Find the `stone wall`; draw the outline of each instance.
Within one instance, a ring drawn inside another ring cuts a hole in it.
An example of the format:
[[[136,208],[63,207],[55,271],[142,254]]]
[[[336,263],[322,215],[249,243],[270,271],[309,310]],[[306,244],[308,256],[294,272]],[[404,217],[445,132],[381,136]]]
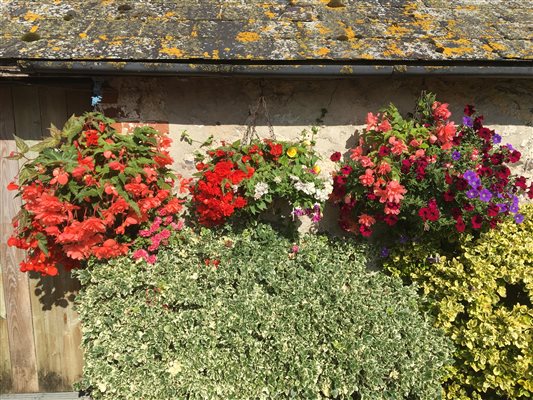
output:
[[[213,134],[217,139],[232,140],[240,138],[246,129],[249,109],[256,104],[261,93],[266,97],[270,120],[277,138],[284,139],[296,138],[302,130],[317,124],[321,129],[317,138],[317,148],[324,155],[323,170],[327,172],[332,166],[328,157],[334,151],[342,151],[354,146],[353,135],[355,130],[362,128],[368,111],[375,112],[392,101],[403,112],[412,111],[417,97],[423,89],[437,93],[439,101],[450,103],[454,121],[460,122],[464,104],[473,104],[485,117],[485,123],[503,137],[503,143],[510,143],[523,153],[522,161],[515,168],[515,172],[533,178],[533,80],[523,79],[508,80],[496,79],[478,79],[463,77],[442,79],[430,78],[363,77],[355,79],[332,79],[328,80],[292,79],[269,80],[230,78],[117,78],[109,81],[109,85],[119,93],[116,103],[103,103],[104,110],[123,121],[135,121],[167,123],[170,134],[174,141],[171,153],[175,160],[175,168],[188,176],[193,170],[193,153],[196,148],[178,140],[185,129],[195,140],[202,140]],[[268,123],[262,114],[258,116],[257,129],[260,136],[269,137]]]

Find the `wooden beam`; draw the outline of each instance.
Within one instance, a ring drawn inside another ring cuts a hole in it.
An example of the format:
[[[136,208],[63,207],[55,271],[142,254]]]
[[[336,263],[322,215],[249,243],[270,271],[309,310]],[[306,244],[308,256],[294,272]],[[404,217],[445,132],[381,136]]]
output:
[[[24,93],[19,93],[19,97],[22,102],[18,103],[16,111],[12,101],[14,97],[10,88],[1,87],[0,92],[0,154],[0,265],[2,271],[11,365],[13,392],[38,392],[38,380],[35,345],[34,339],[28,276],[20,272],[19,263],[24,257],[24,253],[17,249],[8,247],[6,242],[12,231],[11,221],[21,207],[20,199],[13,196],[13,192],[8,192],[6,188],[7,183],[13,179],[18,172],[18,163],[4,159],[12,151],[16,149],[12,136],[16,128],[14,122],[17,113],[23,131],[29,127],[24,125],[32,120],[24,121],[24,116],[39,111],[31,108],[31,102],[26,103],[32,93],[24,88]]]

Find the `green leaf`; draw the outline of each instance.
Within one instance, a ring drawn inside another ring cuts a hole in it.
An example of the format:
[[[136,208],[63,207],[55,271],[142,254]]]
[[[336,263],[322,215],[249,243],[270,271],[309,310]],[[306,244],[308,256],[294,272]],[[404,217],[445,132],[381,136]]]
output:
[[[200,146],[200,147],[204,147],[209,146],[213,143],[213,139],[214,139],[213,135],[210,135],[207,140],[203,142]]]
[[[15,140],[17,149],[18,149],[21,154],[24,154],[29,151],[29,147],[25,142],[24,140],[15,135],[13,135]]]
[[[180,140],[183,141],[184,141],[190,145],[192,145],[193,141],[192,139],[186,130],[184,130],[181,134]]]

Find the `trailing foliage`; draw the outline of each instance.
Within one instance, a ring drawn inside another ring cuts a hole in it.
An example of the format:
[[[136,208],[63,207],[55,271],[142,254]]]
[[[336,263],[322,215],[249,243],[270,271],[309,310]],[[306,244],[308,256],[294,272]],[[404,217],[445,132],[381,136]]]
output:
[[[365,271],[365,249],[357,245],[320,236],[305,236],[297,245],[267,225],[259,224],[239,232],[203,230],[199,235],[185,230],[171,248],[160,252],[158,261],[152,265],[122,257],[77,272],[83,285],[77,304],[83,326],[84,376],[79,387],[90,390],[93,399],[283,399],[287,398],[304,399],[334,398],[345,399],[440,399],[443,366],[449,361],[449,344],[418,309],[418,299],[413,289],[403,287],[400,280]]]
[[[451,400],[466,399],[530,399],[533,394],[533,205],[524,206],[525,221],[520,226],[510,221],[500,225],[498,230],[489,231],[476,240],[469,235],[459,241],[459,251],[455,256],[446,254],[440,246],[417,243],[408,244],[393,253],[385,265],[387,269],[404,278],[419,285],[428,299],[428,307],[436,315],[436,326],[445,330],[455,343],[455,364],[451,369],[446,385],[447,398]]]
[[[22,140],[16,137],[18,151],[11,154],[10,159],[23,159],[24,163],[18,175],[18,185],[13,182],[7,187],[11,190],[17,190],[23,201],[22,209],[13,221],[14,231],[8,244],[28,251],[28,258],[20,264],[22,271],[35,271],[45,275],[57,275],[59,264],[68,269],[77,267],[90,257],[105,259],[122,255],[127,253],[140,228],[151,221],[157,216],[165,219],[161,223],[167,226],[178,223],[177,216],[182,208],[182,201],[171,192],[175,182],[180,179],[166,167],[173,162],[165,148],[172,142],[169,138],[150,127],[136,128],[131,135],[119,134],[113,127],[114,121],[98,113],[87,113],[82,116],[70,118],[61,130],[51,126],[51,136],[30,147]],[[181,180],[181,192],[185,189],[186,181]],[[150,255],[145,251],[147,260]]]

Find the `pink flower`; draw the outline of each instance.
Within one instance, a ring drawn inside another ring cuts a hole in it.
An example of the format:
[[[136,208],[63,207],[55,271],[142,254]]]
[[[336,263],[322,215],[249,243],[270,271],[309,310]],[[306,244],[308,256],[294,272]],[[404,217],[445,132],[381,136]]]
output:
[[[438,140],[437,136],[436,136],[432,134],[431,134],[429,138],[429,142],[432,144],[433,144]]]
[[[367,227],[373,226],[372,225],[376,222],[375,218],[367,214],[361,214],[358,219],[359,223]]]
[[[359,160],[362,166],[366,168],[367,167],[373,167],[374,165],[374,164],[369,157],[365,156],[361,156]]]
[[[373,175],[374,173],[375,172],[371,169],[366,169],[365,174],[361,175],[359,178],[360,182],[365,186],[372,186],[372,183],[373,185],[375,179]]]
[[[359,160],[359,159],[362,155],[363,150],[362,146],[357,146],[357,147],[351,150],[350,158],[355,161]]]
[[[415,153],[415,157],[418,158],[420,158],[424,156],[425,154],[425,150],[423,149],[418,149]]]
[[[387,132],[392,129],[392,127],[390,123],[387,119],[384,119],[377,128],[378,128],[378,131],[383,132]]]
[[[386,189],[378,190],[379,193],[374,193],[380,196],[380,202],[383,203],[387,202],[396,203],[400,203],[404,196],[403,195],[408,191],[397,181],[393,180],[387,183]]]
[[[397,140],[396,143],[395,141],[391,150],[393,154],[397,155],[401,155],[403,152],[407,150],[407,146],[405,144],[402,140]]]
[[[373,115],[374,114],[370,112],[367,114],[367,118],[366,121],[367,125],[366,130],[373,130],[376,126],[378,122],[379,113],[377,116]]]
[[[397,215],[401,212],[400,211],[399,207],[389,207],[389,205],[386,205],[384,208],[384,213],[388,215]]]
[[[410,146],[414,147],[418,147],[420,146],[420,142],[418,140],[414,139],[412,139],[409,144]]]
[[[432,106],[434,120],[444,120],[448,119],[451,115],[451,113],[448,109],[449,104],[447,103],[434,102]]]
[[[148,253],[146,250],[142,249],[139,249],[135,251],[133,255],[133,258],[137,260],[137,259],[141,258],[146,259],[148,258]]]
[[[384,175],[390,172],[391,171],[391,167],[390,166],[387,162],[383,161],[379,164],[378,168],[378,172],[380,175]]]
[[[438,139],[442,144],[441,148],[445,150],[452,147],[452,141],[456,133],[456,128],[454,122],[449,122],[445,125],[440,125],[437,130],[437,135]]]

